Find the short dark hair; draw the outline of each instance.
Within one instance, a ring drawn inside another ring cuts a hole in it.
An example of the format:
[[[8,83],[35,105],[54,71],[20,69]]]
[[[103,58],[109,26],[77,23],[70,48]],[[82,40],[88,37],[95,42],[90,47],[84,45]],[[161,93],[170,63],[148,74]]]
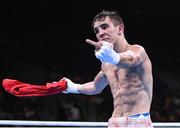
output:
[[[123,19],[121,17],[118,13],[117,11],[109,11],[103,10],[95,16],[93,22],[92,23],[92,27],[93,27],[96,21],[103,21],[107,16],[111,19],[113,20],[113,24],[116,26],[120,24],[123,24],[124,25]]]

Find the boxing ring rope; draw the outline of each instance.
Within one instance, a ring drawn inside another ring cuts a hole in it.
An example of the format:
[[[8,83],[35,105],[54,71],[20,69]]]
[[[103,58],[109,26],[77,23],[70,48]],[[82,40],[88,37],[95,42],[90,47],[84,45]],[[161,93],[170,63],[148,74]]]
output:
[[[23,127],[28,126],[43,126],[48,127],[46,126],[52,127],[50,126],[56,127],[60,126],[69,127],[102,127],[100,128],[105,127],[107,127],[108,123],[106,122],[89,122],[73,121],[31,121],[15,120],[0,120],[0,126],[25,126]],[[152,125],[156,128],[175,128],[179,127],[180,128],[180,123],[178,122],[163,122],[159,123],[161,122],[152,123],[154,124]]]

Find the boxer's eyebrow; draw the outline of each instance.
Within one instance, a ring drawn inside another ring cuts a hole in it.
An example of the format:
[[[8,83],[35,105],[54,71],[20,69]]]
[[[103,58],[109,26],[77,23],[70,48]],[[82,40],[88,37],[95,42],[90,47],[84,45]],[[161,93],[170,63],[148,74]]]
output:
[[[104,30],[110,26],[106,23],[104,23],[102,24],[98,27],[94,27],[94,33],[97,34],[99,33],[99,28],[103,29]]]

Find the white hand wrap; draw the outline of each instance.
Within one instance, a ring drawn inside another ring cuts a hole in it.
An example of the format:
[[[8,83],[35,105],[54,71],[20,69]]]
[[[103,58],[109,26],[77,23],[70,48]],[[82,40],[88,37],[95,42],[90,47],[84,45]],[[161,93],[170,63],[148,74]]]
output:
[[[119,54],[114,51],[113,49],[113,45],[110,43],[105,41],[104,40],[103,45],[100,50],[95,53],[96,58],[100,59],[102,63],[103,62],[107,62],[115,65],[119,63],[120,59],[120,58]]]
[[[69,93],[74,93],[79,94],[78,89],[78,88],[80,84],[73,83],[72,81],[66,78],[64,78],[67,82],[67,89],[64,91],[62,92],[66,94]]]

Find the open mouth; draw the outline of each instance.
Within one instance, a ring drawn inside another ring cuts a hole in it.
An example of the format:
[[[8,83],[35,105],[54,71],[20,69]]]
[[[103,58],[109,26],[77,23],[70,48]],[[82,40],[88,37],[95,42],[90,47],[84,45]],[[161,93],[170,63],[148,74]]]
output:
[[[103,38],[102,41],[105,41],[110,42],[110,39],[108,38]]]

